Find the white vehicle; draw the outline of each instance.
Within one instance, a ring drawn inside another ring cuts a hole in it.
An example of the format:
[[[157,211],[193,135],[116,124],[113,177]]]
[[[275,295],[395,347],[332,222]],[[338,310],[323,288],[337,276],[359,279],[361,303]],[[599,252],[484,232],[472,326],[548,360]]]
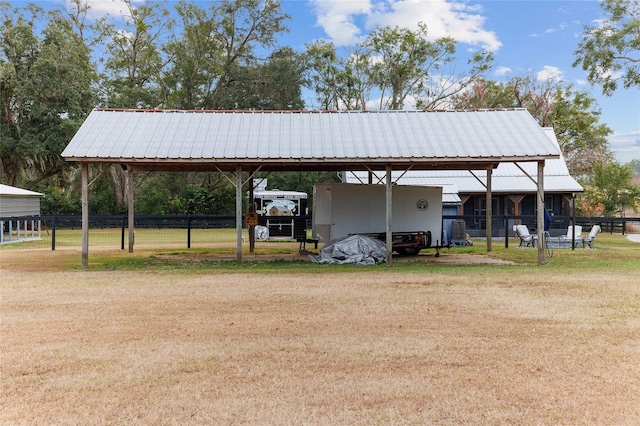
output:
[[[269,238],[280,239],[295,239],[305,237],[306,233],[307,198],[307,194],[303,192],[259,189],[254,192],[253,198],[258,216],[259,225],[266,227]]]

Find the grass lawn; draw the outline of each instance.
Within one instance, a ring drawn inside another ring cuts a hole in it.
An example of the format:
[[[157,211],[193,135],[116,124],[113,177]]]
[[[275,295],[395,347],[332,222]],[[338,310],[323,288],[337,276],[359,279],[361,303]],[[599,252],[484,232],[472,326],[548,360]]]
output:
[[[0,249],[0,424],[337,424],[640,424],[640,246],[619,235],[599,234],[594,249],[555,250],[550,265],[537,266],[537,250],[517,248],[515,240],[507,250],[497,241],[489,254],[480,240],[473,247],[444,249],[438,259],[431,250],[413,258],[398,258],[391,267],[383,264],[365,267],[315,265],[297,254],[297,244],[265,243],[242,266],[235,265],[235,243],[193,248],[145,245],[140,233],[133,255],[114,247],[90,248],[90,270],[81,270],[79,246],[50,251],[50,241],[10,244]]]

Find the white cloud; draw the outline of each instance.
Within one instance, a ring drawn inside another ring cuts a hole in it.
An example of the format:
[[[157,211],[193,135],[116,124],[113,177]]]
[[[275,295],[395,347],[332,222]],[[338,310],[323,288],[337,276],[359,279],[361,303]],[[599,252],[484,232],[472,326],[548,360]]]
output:
[[[511,73],[513,70],[510,68],[505,66],[501,66],[496,69],[495,74],[497,76],[504,76]]]
[[[640,130],[623,133],[616,133],[608,137],[609,146],[618,161],[623,164],[633,160],[640,160]]]
[[[361,36],[361,30],[356,23],[357,16],[366,16],[370,14],[372,6],[370,0],[356,0],[346,1],[324,0],[309,0],[317,17],[317,22],[323,29],[330,39],[337,45],[350,45],[357,41]]]
[[[129,10],[124,0],[87,0],[87,2],[90,7],[89,15],[93,18],[109,17],[117,19],[121,17],[129,15]],[[73,10],[74,7],[71,0],[64,0],[65,5],[69,10]],[[134,6],[144,2],[144,0],[133,0],[132,3]]]
[[[347,45],[352,44],[369,31],[381,26],[397,26],[416,30],[419,22],[427,24],[430,37],[435,38],[450,36],[459,42],[481,47],[496,52],[502,45],[495,33],[484,28],[485,19],[479,6],[473,6],[461,1],[432,0],[428,1],[420,0],[309,0],[313,6],[317,16],[317,22],[337,45]]]
[[[568,28],[568,24],[564,23],[561,23],[558,27],[554,27],[548,28],[542,33],[536,33],[529,35],[532,37],[541,37],[558,32],[561,32]]]
[[[542,70],[538,72],[536,76],[538,80],[546,82],[551,81],[563,81],[563,72],[558,68],[553,66],[545,65]]]

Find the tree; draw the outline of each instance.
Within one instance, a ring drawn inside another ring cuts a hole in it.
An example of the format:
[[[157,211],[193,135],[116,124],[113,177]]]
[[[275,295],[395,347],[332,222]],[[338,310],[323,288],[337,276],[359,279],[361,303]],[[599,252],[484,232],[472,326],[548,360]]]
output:
[[[526,108],[542,127],[553,127],[570,172],[575,175],[585,175],[589,173],[592,165],[596,163],[611,161],[612,155],[608,147],[607,136],[612,132],[607,126],[599,122],[600,112],[596,107],[596,101],[586,92],[574,90],[572,85],[559,81],[549,80],[540,80],[530,76],[515,77],[504,83],[489,81],[476,81],[471,88],[455,97],[454,108]]]
[[[623,166],[611,161],[610,163],[604,163],[593,165],[593,174],[586,179],[583,183],[585,190],[581,197],[582,199],[587,200],[585,205],[598,205],[602,206],[602,215],[610,217],[622,213],[626,208],[630,208],[636,213],[640,207],[640,187],[633,184],[633,171],[630,165]]]
[[[332,43],[321,41],[307,46],[309,84],[316,92],[322,105],[338,109],[364,109],[374,90],[379,97],[379,109],[403,109],[410,98],[418,108],[430,109],[446,105],[453,95],[462,91],[488,69],[493,58],[492,54],[484,51],[473,54],[467,64],[471,67],[461,75],[455,75],[453,66],[456,50],[456,40],[447,36],[432,41],[428,36],[427,26],[421,23],[416,31],[398,27],[383,27],[375,30],[344,59],[339,57]]]
[[[0,31],[0,180],[10,185],[21,184],[30,189],[39,182],[59,174],[67,165],[60,155],[94,105],[95,97],[92,85],[97,75],[91,64],[89,49],[58,10],[48,13],[33,4],[23,8],[13,8],[5,3],[0,3],[2,25]],[[45,23],[41,35],[34,31]]]
[[[173,23],[168,10],[152,0],[146,0],[140,4],[131,0],[123,0],[127,8],[127,13],[123,15],[124,21],[123,27],[118,27],[112,24],[104,23],[102,30],[107,38],[106,50],[107,54],[104,65],[105,71],[102,81],[105,106],[120,108],[157,108],[161,106],[160,77],[167,60],[162,58],[160,46],[161,40],[171,28]]]
[[[430,109],[438,107],[442,102],[463,90],[488,69],[493,57],[490,52],[480,52],[473,55],[469,62],[472,68],[461,77],[445,71],[444,67],[454,61],[456,50],[456,40],[450,37],[441,37],[432,42],[428,37],[427,26],[420,22],[416,31],[400,28],[383,27],[372,32],[365,41],[364,47],[370,58],[371,66],[369,76],[381,93],[380,109],[403,109],[408,96],[414,96],[418,108]]]
[[[182,21],[183,33],[172,37],[165,50],[173,58],[170,68],[164,76],[166,103],[169,108],[204,109],[223,109],[229,105],[228,88],[241,73],[240,68],[256,66],[260,62],[255,51],[256,47],[269,48],[275,45],[277,35],[287,30],[283,23],[290,17],[280,11],[280,3],[274,0],[224,0],[218,3],[213,3],[208,11],[182,0],[176,9]]]
[[[640,3],[636,0],[605,0],[600,3],[606,17],[595,26],[586,26],[582,39],[575,53],[576,57],[573,67],[581,66],[588,74],[588,81],[592,84],[602,86],[602,90],[605,95],[611,95],[617,88],[620,81],[624,88],[636,87],[640,89]]]
[[[236,66],[229,73],[230,79],[228,84],[220,90],[220,109],[290,110],[299,110],[304,108],[301,89],[303,77],[303,70],[299,56],[290,47],[279,49],[272,53],[264,64],[253,66]]]

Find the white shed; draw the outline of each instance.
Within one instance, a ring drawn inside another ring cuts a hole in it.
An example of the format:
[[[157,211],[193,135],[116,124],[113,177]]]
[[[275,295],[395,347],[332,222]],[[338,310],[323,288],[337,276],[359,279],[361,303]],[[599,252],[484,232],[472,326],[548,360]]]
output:
[[[0,184],[0,244],[12,242],[27,241],[36,239],[40,239],[41,226],[40,213],[40,201],[44,194],[6,185]]]
[[[40,201],[44,194],[6,185],[0,184],[0,217],[6,218],[10,217],[29,216],[40,216]]]

